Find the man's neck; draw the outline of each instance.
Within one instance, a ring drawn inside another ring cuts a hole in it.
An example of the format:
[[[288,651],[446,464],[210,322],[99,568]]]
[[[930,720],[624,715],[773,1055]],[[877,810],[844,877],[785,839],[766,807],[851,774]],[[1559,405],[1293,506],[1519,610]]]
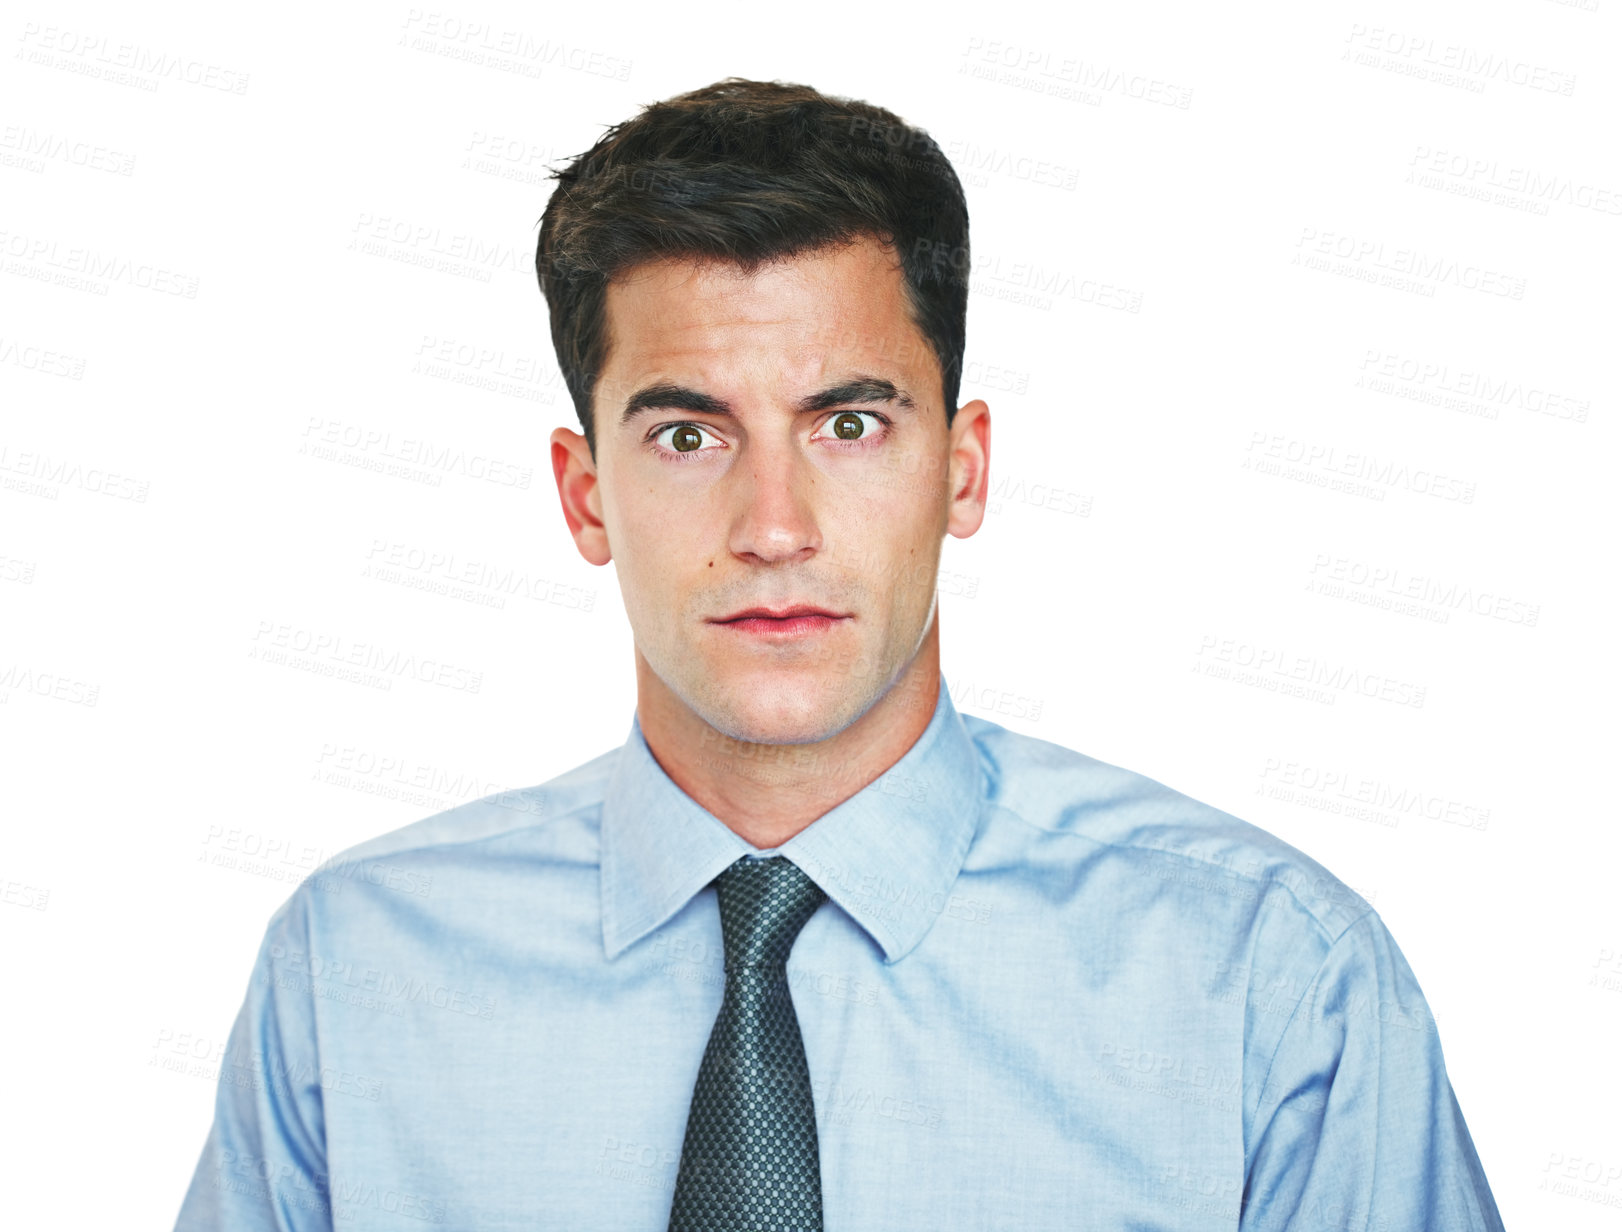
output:
[[[800,744],[755,744],[722,734],[697,715],[656,676],[641,655],[637,654],[638,722],[650,750],[662,769],[687,795],[759,850],[777,847],[884,774],[911,749],[931,721],[940,693],[938,622],[933,622],[916,656],[895,683],[861,717],[825,741]]]

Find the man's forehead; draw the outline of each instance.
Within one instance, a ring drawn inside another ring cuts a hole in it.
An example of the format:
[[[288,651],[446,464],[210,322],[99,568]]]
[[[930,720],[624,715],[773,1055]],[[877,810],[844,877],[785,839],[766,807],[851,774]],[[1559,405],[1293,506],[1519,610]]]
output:
[[[614,336],[638,344],[651,337],[766,331],[787,335],[839,336],[838,322],[862,322],[854,340],[892,320],[906,320],[907,298],[900,268],[846,249],[779,259],[750,270],[731,262],[666,258],[641,264],[609,283],[605,307]]]
[[[609,281],[610,292],[635,288],[659,290],[698,287],[717,295],[736,294],[751,287],[814,282],[858,272],[867,276],[886,271],[893,272],[899,281],[902,269],[895,247],[868,234],[812,247],[797,252],[750,263],[719,256],[699,255],[672,255],[653,257],[618,270]]]
[[[612,372],[617,379],[651,375],[655,370],[680,369],[683,375],[716,379],[763,370],[775,371],[788,381],[813,380],[833,369],[851,367],[895,369],[897,373],[911,372],[933,359],[933,352],[910,317],[842,319],[825,314],[792,320],[734,321],[707,326],[662,320],[628,325],[613,334],[605,376]]]
[[[910,314],[898,266],[883,276],[888,251],[872,241],[864,253],[854,244],[837,249],[823,249],[763,265],[750,275],[734,263],[667,258],[635,267],[627,278],[610,283],[607,307],[608,360],[599,392],[610,405],[651,381],[716,384],[774,376],[775,382],[804,391],[830,377],[857,369],[878,371],[902,384],[915,384],[918,365],[931,365],[935,355]]]

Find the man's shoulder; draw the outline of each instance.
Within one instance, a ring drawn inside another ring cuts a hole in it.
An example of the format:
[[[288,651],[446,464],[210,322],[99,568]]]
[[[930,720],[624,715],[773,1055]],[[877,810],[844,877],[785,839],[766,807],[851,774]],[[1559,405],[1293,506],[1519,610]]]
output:
[[[1370,903],[1321,863],[1270,831],[1175,789],[1147,775],[1093,757],[1063,745],[1015,732],[980,717],[963,715],[964,723],[981,756],[987,803],[1046,835],[1073,835],[1103,855],[1133,862],[1155,876],[1241,897],[1262,897],[1277,889],[1288,893],[1331,941],[1371,909]]]
[[[600,804],[619,749],[614,748],[537,785],[492,793],[444,810],[342,849],[311,873],[310,881],[334,875],[354,876],[354,870],[376,865],[402,865],[419,857],[424,859],[523,830],[545,826]]]

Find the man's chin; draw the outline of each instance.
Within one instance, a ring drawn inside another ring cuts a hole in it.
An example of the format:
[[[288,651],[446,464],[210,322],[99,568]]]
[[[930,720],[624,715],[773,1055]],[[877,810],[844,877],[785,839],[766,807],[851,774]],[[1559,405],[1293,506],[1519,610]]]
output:
[[[859,718],[871,702],[852,689],[849,675],[824,672],[798,672],[777,670],[745,673],[729,678],[718,687],[712,681],[701,699],[689,700],[689,706],[714,729],[735,740],[763,744],[808,744],[830,739]]]

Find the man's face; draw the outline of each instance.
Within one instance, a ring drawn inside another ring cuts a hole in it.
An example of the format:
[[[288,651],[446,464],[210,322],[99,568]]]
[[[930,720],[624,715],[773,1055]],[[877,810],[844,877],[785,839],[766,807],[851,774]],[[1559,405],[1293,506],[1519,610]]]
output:
[[[936,573],[944,533],[972,534],[984,503],[954,501],[962,467],[943,412],[938,361],[909,314],[902,274],[891,249],[867,239],[771,264],[748,276],[731,264],[663,260],[640,265],[611,283],[607,297],[609,357],[594,392],[596,499],[607,554],[614,560],[637,650],[658,680],[694,713],[728,737],[760,743],[802,743],[829,738],[862,716],[911,664],[933,622]]]

